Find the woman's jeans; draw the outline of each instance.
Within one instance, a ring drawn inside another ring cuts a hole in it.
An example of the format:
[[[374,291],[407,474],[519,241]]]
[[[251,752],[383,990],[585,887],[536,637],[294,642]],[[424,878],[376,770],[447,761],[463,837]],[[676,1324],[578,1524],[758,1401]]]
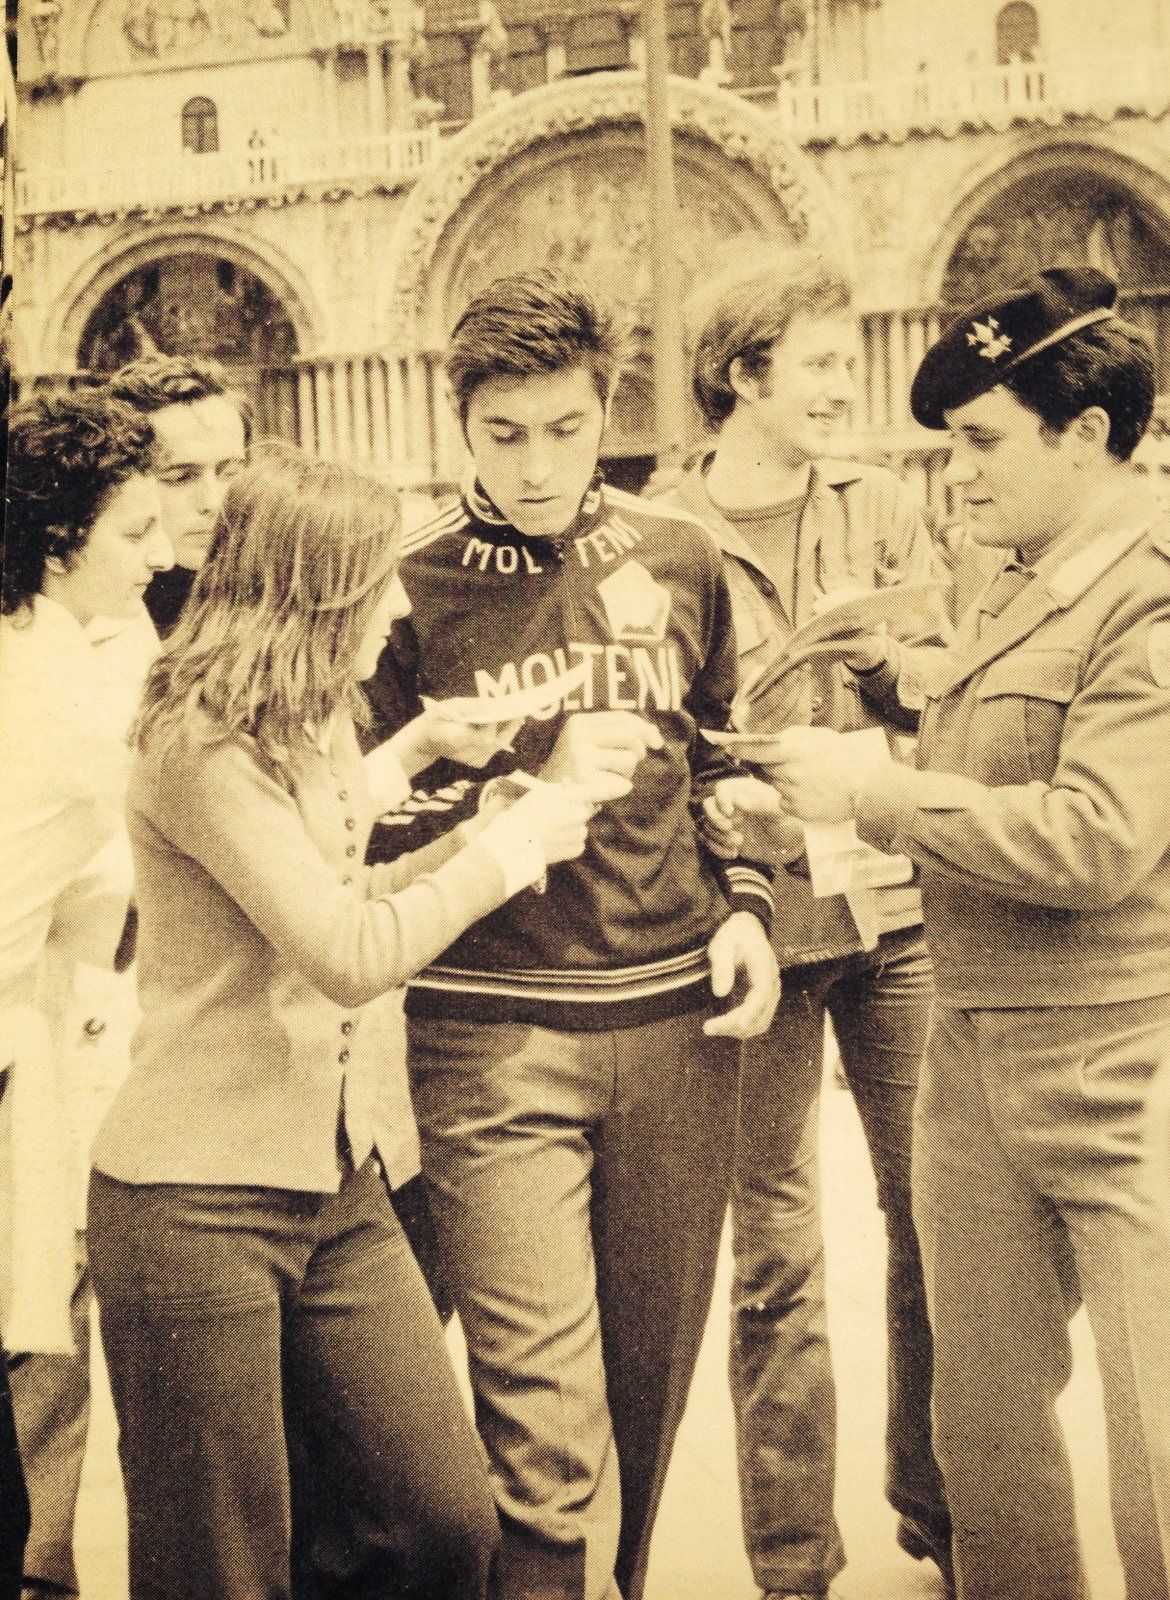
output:
[[[745,1537],[757,1584],[764,1590],[822,1593],[844,1562],[834,1511],[836,1423],[835,1394],[827,1332],[819,1187],[819,1103],[826,1015],[831,1016],[845,1072],[865,1133],[888,1237],[887,1298],[889,1361],[886,1490],[893,1507],[945,1551],[951,1527],[931,1442],[932,1347],[918,1245],[912,1220],[910,1175],[913,1109],[933,996],[932,970],[920,927],[884,936],[873,951],[784,970],[782,999],[769,1031],[744,1045],[732,1210],[735,1266],[732,1303],[731,1383],[735,1407]]]
[[[131,1600],[283,1600],[290,1595],[469,1600],[484,1595],[498,1528],[480,1450],[460,1399],[433,1306],[390,1204],[376,1159],[372,1158],[333,1195],[247,1187],[124,1184],[94,1173],[89,1208],[91,1262],[115,1407],[129,1511]]]

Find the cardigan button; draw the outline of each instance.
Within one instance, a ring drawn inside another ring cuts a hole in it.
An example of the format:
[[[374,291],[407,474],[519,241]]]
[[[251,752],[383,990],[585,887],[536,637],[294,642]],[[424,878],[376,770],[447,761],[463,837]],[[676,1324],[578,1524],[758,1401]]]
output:
[[[338,799],[343,802],[348,801],[348,791],[343,788],[338,791]]]
[[[346,848],[346,855],[351,858],[356,855],[356,845],[351,843]]]
[[[352,1033],[354,1025],[352,1019],[345,1019],[341,1025],[341,1031],[343,1035],[347,1036]]]
[[[773,598],[777,592],[775,586],[769,579],[760,579],[759,584],[760,590],[766,597]]]
[[[345,1065],[350,1058],[350,1052],[347,1048],[340,1050],[338,1057],[339,1064]]]
[[[353,882],[353,878],[351,874],[346,874],[341,879],[342,886],[351,886]]]
[[[345,826],[347,831],[356,831],[356,819],[348,816],[345,820]]]

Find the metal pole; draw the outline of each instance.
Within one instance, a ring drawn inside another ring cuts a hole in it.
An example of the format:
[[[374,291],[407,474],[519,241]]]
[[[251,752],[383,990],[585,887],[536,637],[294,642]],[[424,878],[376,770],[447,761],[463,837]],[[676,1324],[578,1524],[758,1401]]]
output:
[[[16,170],[16,129],[17,95],[6,38],[3,42],[3,61],[0,67],[0,96],[3,102],[4,142],[4,160],[2,192],[0,198],[2,209],[2,228],[0,232],[0,264],[5,273],[13,273],[16,212],[15,176]]]
[[[685,404],[686,381],[681,304],[682,287],[677,252],[679,222],[672,153],[667,79],[668,69],[665,0],[643,0],[643,23],[646,52],[646,142],[652,276],[651,320],[655,402],[655,444],[659,469],[681,463],[687,412]]]

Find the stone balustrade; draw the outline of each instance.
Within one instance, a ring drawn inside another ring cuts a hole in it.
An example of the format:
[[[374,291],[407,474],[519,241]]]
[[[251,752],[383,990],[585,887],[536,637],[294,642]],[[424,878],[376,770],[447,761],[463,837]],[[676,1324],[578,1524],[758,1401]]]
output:
[[[16,173],[16,207],[26,217],[59,213],[110,215],[189,208],[212,209],[225,203],[263,200],[300,190],[385,184],[391,186],[410,184],[437,155],[440,135],[433,125],[417,129],[398,129],[384,135],[326,143],[249,146],[241,150],[201,154],[185,153],[162,162],[136,161],[98,167],[64,166]]]
[[[915,133],[951,137],[963,129],[1002,131],[1017,122],[1043,122],[1056,126],[1067,117],[1111,118],[1122,111],[1157,117],[1170,108],[1170,52],[1152,50],[1058,61],[1015,62],[1003,67],[972,70],[954,69],[851,82],[785,83],[774,93],[774,113],[785,129],[803,144],[852,144],[863,138],[884,138],[898,143]]]

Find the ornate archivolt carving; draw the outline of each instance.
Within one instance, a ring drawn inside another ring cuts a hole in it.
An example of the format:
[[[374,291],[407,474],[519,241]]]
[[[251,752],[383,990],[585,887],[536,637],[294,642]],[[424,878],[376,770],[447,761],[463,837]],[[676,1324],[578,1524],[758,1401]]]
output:
[[[430,266],[445,229],[476,187],[491,173],[525,150],[608,126],[627,126],[643,120],[644,81],[639,74],[623,71],[556,83],[529,92],[475,120],[445,146],[438,162],[416,183],[397,222],[391,243],[389,340],[402,346],[414,346]],[[801,150],[781,133],[770,119],[729,92],[684,79],[670,80],[671,115],[674,131],[712,145],[729,161],[747,168],[773,192],[795,240],[840,244],[835,204]]]

